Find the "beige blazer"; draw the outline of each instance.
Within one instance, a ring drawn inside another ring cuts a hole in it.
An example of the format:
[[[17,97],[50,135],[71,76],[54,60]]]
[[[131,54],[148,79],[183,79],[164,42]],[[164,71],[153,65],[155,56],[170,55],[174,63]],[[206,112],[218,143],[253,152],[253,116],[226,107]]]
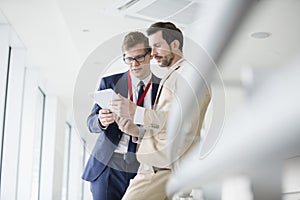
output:
[[[167,126],[168,116],[172,101],[176,96],[175,91],[176,83],[184,67],[191,67],[185,60],[181,60],[175,65],[171,67],[165,77],[161,80],[153,110],[146,109],[144,117],[144,127],[146,131],[144,136],[141,142],[137,153],[137,157],[142,166],[146,165],[161,168],[171,168],[171,164],[175,161],[170,160],[168,153],[169,145],[172,145],[172,141],[167,140]],[[195,107],[194,111],[187,120],[183,119],[182,125],[178,126],[178,134],[186,134],[186,139],[177,149],[181,159],[197,140],[199,141],[200,132],[207,107],[210,100],[210,95],[207,89],[207,93],[200,95],[198,99],[195,103]]]

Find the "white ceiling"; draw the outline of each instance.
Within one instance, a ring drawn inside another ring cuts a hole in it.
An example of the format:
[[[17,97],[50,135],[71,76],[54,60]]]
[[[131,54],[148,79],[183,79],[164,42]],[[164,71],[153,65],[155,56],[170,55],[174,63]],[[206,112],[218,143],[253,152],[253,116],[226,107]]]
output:
[[[34,0],[16,1],[18,0],[1,0],[0,7],[7,20],[15,30],[26,47],[28,52],[27,61],[27,66],[40,69],[42,75],[46,80],[46,87],[49,94],[53,94],[59,96],[66,106],[71,110],[73,92],[77,75],[83,64],[87,58],[98,46],[112,37],[124,32],[147,27],[151,22],[122,16],[110,16],[101,12],[117,0],[92,0],[88,1],[82,0],[46,0],[42,1]],[[246,19],[240,27],[220,63],[224,75],[229,79],[237,77],[240,66],[248,66],[262,68],[279,67],[300,53],[300,0],[258,0]],[[271,37],[264,39],[254,39],[250,37],[250,34],[257,31],[266,31],[272,33]],[[195,23],[190,25],[186,25],[187,29],[193,28],[197,30],[197,23],[202,23],[204,19],[200,19]],[[101,58],[95,58],[92,63],[101,67]],[[197,0],[198,2],[206,4],[211,1],[206,0]],[[191,17],[187,13],[187,17]]]
[[[299,36],[300,32],[300,0],[259,0],[254,6],[249,15],[242,24],[233,40],[230,44],[226,52],[222,61],[222,67],[229,73],[235,71],[237,67],[248,66],[255,68],[276,68],[282,66],[295,57],[300,55],[300,44],[299,46],[300,38]],[[253,33],[261,31],[268,32],[272,34],[269,38],[263,39],[256,39],[249,36]]]

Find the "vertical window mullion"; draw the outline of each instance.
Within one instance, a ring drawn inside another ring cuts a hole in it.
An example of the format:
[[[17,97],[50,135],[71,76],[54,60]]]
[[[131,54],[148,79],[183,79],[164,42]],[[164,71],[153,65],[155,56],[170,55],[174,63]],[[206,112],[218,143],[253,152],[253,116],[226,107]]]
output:
[[[5,91],[4,107],[3,118],[2,134],[1,141],[0,164],[0,195],[1,193],[1,185],[2,170],[3,152],[4,142],[5,136],[6,112],[7,103],[8,91],[9,75],[10,69],[11,51],[11,46],[9,46],[8,53],[7,74],[6,72],[6,76]]]
[[[44,130],[44,126],[45,110],[46,96],[45,94],[39,86],[38,88],[41,93],[43,97],[42,108],[42,113],[41,130],[40,147],[39,163],[39,167],[38,184],[38,199],[40,200],[40,196],[41,180],[42,163],[43,147],[43,142]]]
[[[64,156],[63,173],[63,177],[62,194],[61,199],[64,200],[69,200],[69,185],[70,179],[70,166],[71,148],[71,139],[72,127],[70,123],[66,122],[65,137],[64,152]]]

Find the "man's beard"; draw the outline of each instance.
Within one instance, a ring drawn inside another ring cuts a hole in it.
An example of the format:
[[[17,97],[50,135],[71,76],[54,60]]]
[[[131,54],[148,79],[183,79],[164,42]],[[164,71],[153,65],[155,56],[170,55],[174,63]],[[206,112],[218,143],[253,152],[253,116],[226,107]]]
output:
[[[171,53],[163,57],[162,61],[161,62],[160,66],[163,66],[161,67],[165,66],[169,67],[171,64],[174,58],[175,57],[173,52],[169,52]]]

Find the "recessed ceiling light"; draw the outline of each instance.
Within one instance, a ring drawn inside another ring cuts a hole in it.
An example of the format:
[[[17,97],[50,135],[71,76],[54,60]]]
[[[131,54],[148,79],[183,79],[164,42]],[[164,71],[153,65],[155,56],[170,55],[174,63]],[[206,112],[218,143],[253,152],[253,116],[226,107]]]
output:
[[[271,33],[269,32],[255,32],[250,35],[252,38],[259,39],[263,39],[267,38],[271,36]]]

